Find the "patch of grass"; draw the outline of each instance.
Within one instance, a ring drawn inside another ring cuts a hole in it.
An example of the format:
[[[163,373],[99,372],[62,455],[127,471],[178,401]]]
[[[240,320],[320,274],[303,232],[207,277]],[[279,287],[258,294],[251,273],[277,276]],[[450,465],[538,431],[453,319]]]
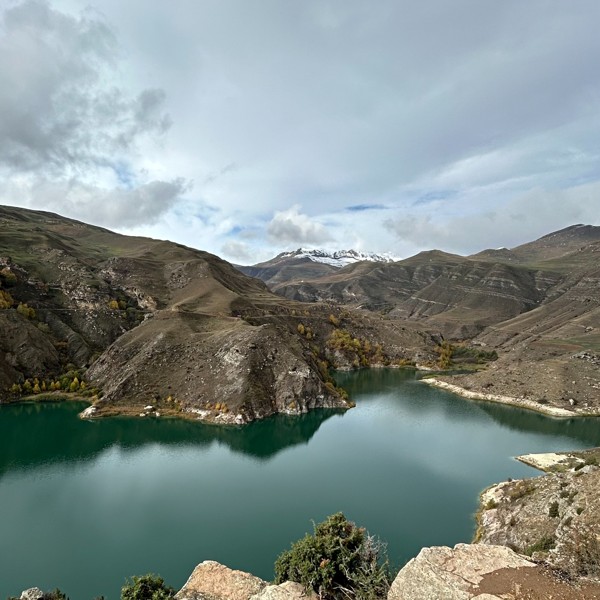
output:
[[[532,556],[536,552],[547,552],[555,547],[556,543],[554,536],[543,536],[542,538],[533,544],[527,547],[523,550],[523,554],[528,556]]]
[[[533,493],[536,489],[535,485],[528,481],[521,481],[517,483],[509,493],[509,499],[514,502],[523,498]]]

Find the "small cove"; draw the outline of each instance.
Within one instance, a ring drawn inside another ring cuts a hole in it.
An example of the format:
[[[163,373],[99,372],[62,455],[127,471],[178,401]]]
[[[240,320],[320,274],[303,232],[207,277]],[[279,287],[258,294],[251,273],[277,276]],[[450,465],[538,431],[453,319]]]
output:
[[[537,471],[512,459],[517,454],[584,448],[600,444],[600,422],[596,419],[559,420],[506,406],[470,401],[418,382],[411,371],[375,370],[336,375],[358,406],[345,413],[322,410],[298,417],[279,416],[241,428],[223,428],[184,421],[116,418],[93,422],[81,421],[75,416],[82,407],[71,403],[0,406],[0,597],[19,594],[25,587],[60,588],[73,599],[90,599],[102,594],[109,600],[116,600],[127,575],[159,572],[173,587],[180,587],[197,563],[209,558],[269,579],[275,557],[327,515],[339,511],[387,541],[390,560],[399,567],[423,546],[471,541],[478,494],[485,486],[504,479],[539,475]]]

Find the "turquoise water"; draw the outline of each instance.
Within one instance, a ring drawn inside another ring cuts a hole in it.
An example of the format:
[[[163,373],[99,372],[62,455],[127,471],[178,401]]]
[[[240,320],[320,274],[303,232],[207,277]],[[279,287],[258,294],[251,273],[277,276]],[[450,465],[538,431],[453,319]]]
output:
[[[76,415],[82,407],[72,404],[27,404],[0,407],[0,599],[34,585],[46,589],[59,587],[74,600],[88,600],[100,595],[116,600],[127,575],[159,572],[172,587],[181,587],[196,564],[209,558],[269,579],[276,556],[326,516],[339,510],[386,541],[391,561],[399,567],[425,545],[453,544],[472,539],[478,492],[495,481],[539,474],[511,458],[522,453],[571,449],[600,445],[600,422],[594,419],[556,420],[534,413],[491,404],[471,402],[415,381],[412,371],[375,370],[338,375],[358,406],[345,413],[323,410],[299,417],[280,416],[240,428],[223,428],[182,421],[116,418],[94,422],[80,421]]]

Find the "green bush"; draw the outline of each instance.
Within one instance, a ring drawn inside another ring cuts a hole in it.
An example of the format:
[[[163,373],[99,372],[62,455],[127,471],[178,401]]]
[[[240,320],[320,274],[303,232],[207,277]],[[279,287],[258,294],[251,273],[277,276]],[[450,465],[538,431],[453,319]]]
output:
[[[152,574],[147,574],[142,576],[132,576],[131,582],[127,582],[122,588],[121,593],[121,600],[170,600],[174,597],[175,593],[174,589],[165,585],[164,580],[159,576]]]
[[[287,580],[295,581],[303,585],[307,591],[312,590],[317,593],[322,600],[337,599],[356,599],[367,600],[386,597],[391,581],[391,577],[383,544],[349,521],[345,517],[342,513],[336,513],[317,525],[313,535],[308,534],[303,538],[292,545],[291,549],[281,554],[275,563],[276,583],[281,583]]]

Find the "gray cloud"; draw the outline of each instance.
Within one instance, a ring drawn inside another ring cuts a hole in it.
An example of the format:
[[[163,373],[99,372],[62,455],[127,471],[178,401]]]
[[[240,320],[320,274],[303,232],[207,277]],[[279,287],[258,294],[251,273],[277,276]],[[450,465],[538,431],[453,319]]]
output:
[[[139,223],[151,223],[172,206],[185,187],[182,181],[150,181],[136,164],[140,143],[148,136],[160,136],[170,128],[171,121],[164,108],[166,95],[162,89],[145,89],[135,96],[131,96],[117,85],[116,76],[120,50],[112,30],[96,13],[75,17],[56,10],[42,0],[26,0],[4,12],[0,37],[0,167],[6,183],[1,199],[48,208],[108,226],[133,226]]]
[[[74,181],[100,189],[128,189],[181,176],[197,183],[194,192],[165,212],[156,204],[150,219],[157,219],[153,235],[182,238],[217,253],[231,240],[231,230],[257,232],[249,243],[254,253],[267,246],[278,252],[281,244],[321,244],[343,239],[363,248],[400,254],[433,245],[459,250],[476,245],[510,245],[519,234],[529,238],[569,224],[572,216],[561,209],[537,222],[528,216],[516,225],[504,215],[519,214],[514,202],[553,203],[555,195],[565,194],[564,201],[580,208],[577,194],[567,190],[600,180],[600,117],[597,109],[600,3],[596,0],[563,3],[544,0],[468,0],[416,2],[379,1],[376,8],[362,0],[307,0],[300,2],[225,0],[210,2],[149,3],[145,0],[91,0],[105,18],[91,12],[74,17],[73,0],[23,1],[5,12],[0,38],[0,177]],[[218,210],[218,221],[196,221],[195,203]],[[598,222],[599,202],[593,197],[581,220]],[[169,128],[168,147],[150,144]],[[285,214],[293,204],[302,206],[305,214]],[[166,111],[178,117],[171,127]],[[111,24],[118,24],[118,44]]]
[[[108,227],[123,229],[156,223],[161,216],[173,207],[186,188],[185,182],[180,179],[168,182],[162,181],[152,181],[129,189],[105,188],[76,181],[52,181],[45,179],[9,184],[0,187],[0,195],[9,198],[19,198],[19,204],[69,215],[80,220]]]
[[[300,212],[300,207],[296,205],[284,211],[277,211],[267,227],[267,233],[272,241],[284,244],[322,244],[332,240],[331,235],[323,225],[313,220],[308,216]]]
[[[254,253],[249,245],[242,242],[232,241],[225,244],[220,248],[225,257],[246,263],[256,262],[256,254]]]
[[[135,149],[139,137],[145,134],[163,133],[170,125],[169,117],[164,113],[165,92],[157,89],[144,90],[135,98],[130,98],[112,81],[108,81],[118,57],[118,46],[114,36],[106,24],[97,18],[75,18],[52,9],[48,4],[35,0],[29,0],[6,11],[0,41],[0,110],[2,117],[0,124],[0,162],[7,168],[22,171],[42,170],[61,175],[66,171],[72,173],[92,165],[107,165],[114,159],[114,155],[126,155]]]

